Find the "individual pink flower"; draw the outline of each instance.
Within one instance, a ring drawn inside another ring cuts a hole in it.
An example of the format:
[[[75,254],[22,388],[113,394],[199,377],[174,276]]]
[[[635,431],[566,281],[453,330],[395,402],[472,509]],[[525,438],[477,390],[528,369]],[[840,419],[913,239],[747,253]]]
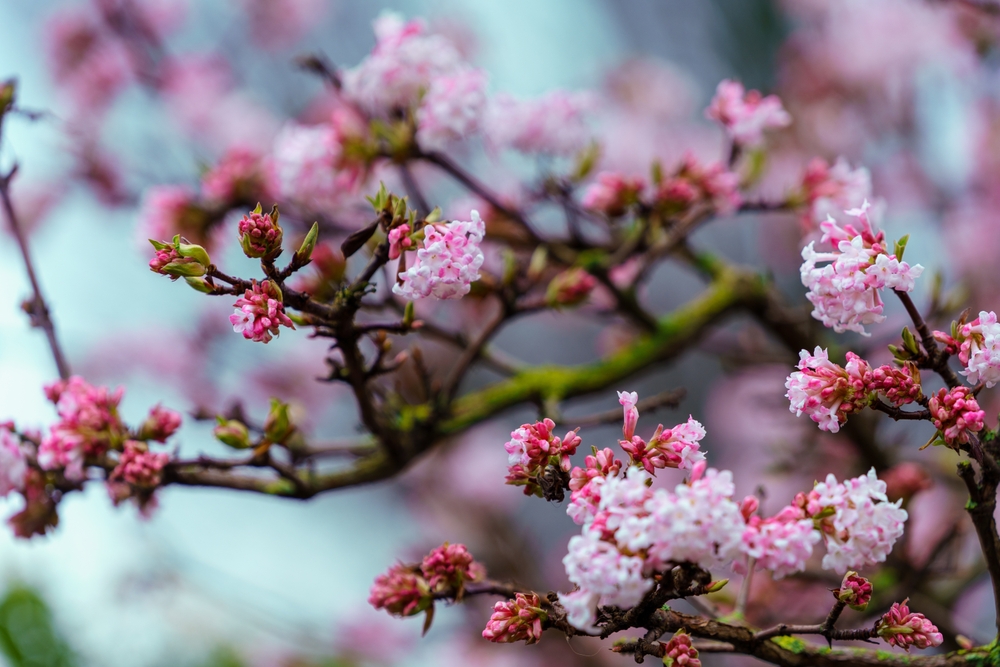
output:
[[[621,217],[630,206],[636,203],[645,186],[644,180],[639,177],[628,177],[616,172],[603,172],[598,175],[596,183],[591,184],[583,195],[582,204],[587,209],[602,213],[610,218]]]
[[[910,292],[924,268],[920,265],[911,266],[888,253],[883,232],[875,232],[868,215],[869,206],[867,200],[861,208],[846,212],[858,219],[858,228],[849,223],[842,228],[831,218],[820,225],[823,231],[822,243],[831,243],[837,250],[831,252],[816,252],[814,240],[802,250],[803,263],[800,269],[802,284],[808,288],[807,297],[814,307],[812,316],[839,333],[854,331],[867,336],[866,325],[885,321],[879,289],[892,289],[903,292]]]
[[[524,640],[528,645],[540,641],[542,631],[542,625],[547,619],[547,613],[541,608],[539,596],[532,594],[516,593],[516,598],[507,601],[495,603],[494,610],[482,636],[489,641],[500,643],[511,643]]]
[[[428,224],[423,228],[424,239],[416,254],[416,261],[399,275],[399,282],[392,287],[394,293],[410,301],[431,297],[439,299],[457,299],[469,293],[472,283],[480,278],[479,270],[485,258],[479,246],[485,234],[485,226],[477,211],[471,211],[471,221],[456,221]]]
[[[857,611],[864,611],[867,607],[870,601],[873,589],[871,582],[854,571],[848,571],[844,576],[843,580],[839,588],[832,591],[836,599],[846,604]]]
[[[960,386],[949,390],[944,388],[930,398],[928,405],[932,420],[947,445],[956,448],[969,442],[971,434],[983,430],[985,412],[981,410],[969,387]]]
[[[135,486],[147,489],[158,487],[162,480],[162,470],[170,458],[168,453],[151,453],[145,444],[133,440],[129,440],[124,443],[124,448],[117,465],[109,475],[109,482],[123,481]]]
[[[582,268],[578,267],[573,267],[556,275],[549,284],[546,293],[546,301],[554,307],[567,306],[572,306],[582,303],[590,294],[597,285],[597,281],[592,275]]]
[[[464,545],[446,543],[431,551],[423,560],[421,564],[421,571],[432,591],[447,590],[461,591],[465,583],[479,581],[485,577],[485,569],[482,565],[475,561]]]
[[[278,194],[271,167],[263,157],[253,149],[238,146],[228,150],[217,163],[202,176],[201,187],[203,196],[214,201],[235,205],[241,203],[251,205],[255,201],[272,201]]]
[[[900,603],[894,603],[889,611],[884,614],[878,623],[877,630],[879,636],[892,646],[904,648],[907,652],[913,646],[922,649],[939,646],[943,643],[943,636],[938,630],[936,626],[920,613],[910,612],[907,599]]]
[[[869,402],[868,388],[864,380],[870,371],[870,365],[852,352],[847,352],[847,366],[842,367],[828,360],[828,351],[817,346],[812,354],[804,350],[800,351],[799,370],[792,373],[784,384],[787,390],[785,396],[790,400],[790,410],[798,416],[805,414],[818,424],[820,429],[837,433],[849,414],[865,407]]]
[[[663,663],[665,667],[701,667],[702,664],[699,658],[699,652],[693,645],[690,635],[683,631],[678,631],[664,647]]]
[[[398,564],[376,578],[367,601],[376,609],[384,609],[389,613],[396,616],[410,616],[418,614],[431,606],[434,601],[427,580],[420,574],[419,569]]]
[[[828,216],[837,215],[846,210],[860,207],[862,203],[872,196],[871,176],[868,170],[862,167],[852,170],[849,163],[841,156],[832,167],[823,158],[815,158],[807,165],[801,188],[801,198],[808,207],[807,217],[810,228],[818,227]]]
[[[98,456],[111,449],[117,448],[126,439],[127,431],[118,414],[118,407],[123,395],[122,388],[112,392],[106,388],[91,386],[78,376],[74,376],[69,379],[57,381],[45,387],[46,395],[56,406],[60,419],[50,430],[50,434],[42,440],[38,452],[38,464],[45,470],[63,469],[67,478],[78,482],[84,478],[83,465],[87,457]]]
[[[14,431],[11,424],[0,424],[0,496],[7,496],[12,491],[20,491],[24,489],[25,482],[28,471],[28,467],[25,454],[20,439]]]
[[[388,239],[390,244],[389,251],[389,260],[398,259],[401,254],[413,246],[413,241],[410,237],[411,229],[408,224],[404,224],[390,230],[388,234]]]
[[[478,130],[487,101],[486,91],[487,75],[480,69],[465,67],[452,74],[437,76],[431,79],[429,87],[422,97],[417,113],[417,130],[416,137],[419,144],[424,150],[443,150],[452,143],[470,136]]]
[[[584,93],[572,93],[556,90],[541,97],[529,100],[519,100],[507,94],[497,95],[491,102],[486,117],[486,132],[492,144],[499,148],[510,148],[526,154],[540,154],[561,157],[572,156],[585,148],[594,136],[587,123],[587,115],[593,104],[590,96]]]
[[[994,312],[981,311],[976,319],[956,327],[955,342],[959,359],[966,366],[962,372],[971,384],[984,383],[989,388],[1000,382],[1000,325]]]
[[[653,205],[668,215],[677,216],[685,213],[697,204],[712,205],[718,214],[724,215],[735,212],[743,201],[739,189],[739,176],[720,163],[703,165],[689,152],[675,173],[664,178],[655,191]]]
[[[901,367],[886,365],[871,369],[864,376],[865,390],[870,393],[879,393],[885,396],[888,401],[898,407],[918,400],[922,397],[920,374],[915,364],[908,363]]]
[[[638,421],[639,413],[636,407],[638,399],[637,392],[618,392],[619,401],[623,408],[624,415],[623,422],[623,439],[626,441],[631,441]]]
[[[182,422],[181,414],[158,405],[152,408],[146,420],[139,430],[139,440],[153,440],[164,443],[180,426]]]
[[[774,95],[763,96],[756,90],[746,91],[740,82],[724,79],[717,87],[716,94],[706,111],[706,116],[720,123],[734,142],[744,146],[753,147],[762,143],[764,130],[786,127],[791,123],[791,117],[784,109],[780,99]]]
[[[285,313],[280,290],[269,279],[259,283],[253,280],[251,288],[246,290],[244,296],[239,298],[235,304],[236,311],[229,318],[235,332],[240,333],[247,339],[267,344],[274,336],[279,336],[281,325],[293,329],[295,325]]]
[[[283,235],[283,231],[278,223],[276,210],[272,213],[262,213],[259,203],[257,208],[242,217],[238,225],[239,240],[242,248],[247,257],[254,258],[272,258],[280,254]]]

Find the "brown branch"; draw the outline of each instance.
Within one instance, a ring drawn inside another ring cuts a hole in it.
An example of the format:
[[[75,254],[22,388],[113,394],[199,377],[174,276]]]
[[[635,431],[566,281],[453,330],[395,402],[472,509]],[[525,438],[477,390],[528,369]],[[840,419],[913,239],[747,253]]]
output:
[[[948,365],[948,354],[942,351],[925,321],[907,292],[893,290],[904,306],[918,333],[927,356],[928,367],[940,375],[950,389],[961,384],[955,373]]]
[[[995,473],[986,468],[981,469],[981,480],[977,482],[972,465],[967,460],[958,464],[958,474],[965,484],[970,494],[970,499],[966,506],[975,528],[991,580],[994,598],[997,627],[1000,631],[1000,540],[994,515],[996,507],[998,479]]]
[[[923,410],[910,412],[891,405],[884,402],[879,399],[875,399],[869,406],[876,411],[882,412],[888,415],[893,419],[898,421],[903,420],[930,420],[931,416],[929,410]]]

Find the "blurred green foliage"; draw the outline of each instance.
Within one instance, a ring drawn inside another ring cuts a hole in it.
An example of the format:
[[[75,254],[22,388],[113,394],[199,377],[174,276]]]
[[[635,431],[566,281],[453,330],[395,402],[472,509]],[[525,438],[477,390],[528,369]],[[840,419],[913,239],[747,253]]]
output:
[[[0,650],[13,667],[72,667],[78,660],[53,625],[50,611],[44,601],[34,590],[22,585],[15,585],[7,591],[0,604]]]

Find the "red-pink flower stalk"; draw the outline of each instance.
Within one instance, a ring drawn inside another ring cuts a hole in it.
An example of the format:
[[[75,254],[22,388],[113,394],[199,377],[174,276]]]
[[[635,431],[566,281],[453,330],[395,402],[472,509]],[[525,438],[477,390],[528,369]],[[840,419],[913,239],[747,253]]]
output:
[[[421,564],[421,571],[431,590],[436,591],[457,591],[459,596],[466,582],[474,582],[482,580],[485,576],[485,569],[480,563],[476,562],[463,544],[452,544],[446,543],[431,551],[423,560]]]
[[[854,571],[849,571],[845,574],[840,588],[832,590],[833,594],[837,600],[846,604],[856,611],[864,611],[867,607],[870,601],[873,589],[872,585],[866,578],[859,575]]]
[[[614,172],[601,172],[597,178],[597,182],[590,185],[582,197],[582,204],[584,208],[602,213],[610,218],[620,217],[626,213],[629,207],[638,202],[640,194],[646,185],[644,180],[639,177],[630,177]]]
[[[182,422],[181,414],[158,405],[152,408],[146,420],[139,429],[138,440],[153,440],[164,443],[180,426]]]
[[[920,613],[909,612],[908,599],[900,603],[894,603],[889,611],[885,613],[878,623],[878,636],[885,640],[891,646],[903,648],[908,651],[913,646],[922,649],[939,646],[943,643],[943,636],[938,630],[936,626]]]
[[[948,390],[943,388],[929,400],[928,406],[933,422],[947,445],[955,448],[969,442],[970,434],[984,429],[984,411],[980,409],[971,389],[961,386]]]
[[[280,289],[271,281],[265,280],[259,283],[252,281],[252,288],[246,290],[244,296],[238,299],[234,305],[237,310],[229,318],[235,332],[242,334],[245,339],[266,343],[279,334],[281,325],[293,329],[295,325],[285,313]]]
[[[93,387],[77,375],[68,380],[55,382],[45,387],[46,396],[56,405],[60,420],[51,428],[49,436],[42,440],[38,453],[38,460],[41,467],[46,470],[63,469],[67,478],[78,481],[84,478],[83,465],[87,457],[97,456],[120,446],[127,436],[127,431],[118,414],[118,406],[123,395],[121,387],[112,393],[106,388]]]
[[[540,606],[540,600],[538,595],[517,593],[515,599],[495,603],[493,614],[482,634],[483,638],[493,642],[502,643],[511,643],[524,640],[527,644],[537,643],[540,639],[542,634],[542,625],[548,618],[546,613]]]
[[[699,652],[693,645],[690,635],[683,631],[678,631],[664,647],[663,663],[665,667],[701,667],[702,664],[699,658]]]
[[[918,400],[921,396],[921,381],[919,371],[914,363],[907,363],[901,368],[889,365],[885,365],[869,370],[864,376],[865,389],[870,393],[882,393],[892,405],[900,406]]]
[[[118,463],[109,476],[109,481],[114,482],[123,481],[135,486],[145,489],[151,489],[159,486],[162,481],[162,470],[170,458],[168,453],[151,453],[145,444],[134,440],[129,440],[124,443],[124,448]]]
[[[240,244],[247,257],[272,259],[280,253],[283,236],[283,231],[278,222],[278,216],[276,207],[271,213],[262,213],[259,203],[254,210],[244,216],[238,224],[238,229]]]
[[[870,374],[870,365],[852,352],[847,352],[847,366],[842,367],[829,361],[828,351],[817,346],[811,355],[805,350],[800,351],[799,370],[791,374],[786,382],[786,396],[790,402],[790,410],[798,416],[806,414],[824,430],[836,433],[847,419],[847,415],[864,407],[869,403],[870,398],[865,380]]]
[[[396,616],[413,616],[432,606],[433,599],[428,582],[420,573],[419,568],[398,564],[376,578],[367,601],[376,609],[384,609],[389,613]]]
[[[585,300],[593,290],[597,283],[596,279],[582,268],[574,267],[560,273],[554,277],[547,288],[546,299],[549,305],[554,307],[565,306],[573,306],[579,304]]]

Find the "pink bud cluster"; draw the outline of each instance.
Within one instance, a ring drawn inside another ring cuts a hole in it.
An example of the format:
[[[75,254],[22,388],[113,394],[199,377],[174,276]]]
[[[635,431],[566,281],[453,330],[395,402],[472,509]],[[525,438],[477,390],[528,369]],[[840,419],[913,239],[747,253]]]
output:
[[[152,408],[146,420],[139,429],[139,440],[152,440],[160,442],[164,442],[180,428],[182,421],[181,414],[158,405]]]
[[[210,200],[232,204],[241,203],[251,203],[255,200],[272,200],[277,194],[277,186],[272,164],[254,150],[238,146],[228,150],[213,168],[204,173],[201,180],[201,191],[203,196]]]
[[[938,331],[934,332],[935,338],[944,343],[951,354],[957,354],[965,367],[962,372],[972,384],[984,383],[988,389],[1000,382],[1000,325],[994,312],[981,311],[976,319],[968,323],[960,322],[953,327],[954,336]]]
[[[428,553],[420,565],[408,565],[400,563],[392,567],[385,573],[377,577],[370,592],[368,601],[375,609],[384,609],[395,616],[412,616],[433,606],[433,593],[447,592],[459,599],[465,583],[480,581],[485,577],[485,568],[473,559],[464,545],[446,543]]]
[[[868,213],[869,206],[867,200],[861,208],[849,210],[847,214],[858,218],[859,228],[849,223],[842,228],[831,218],[820,225],[823,231],[822,242],[831,244],[837,249],[831,252],[817,252],[813,241],[802,250],[803,263],[800,270],[802,283],[808,288],[807,297],[814,307],[813,316],[839,333],[854,331],[868,336],[864,326],[884,321],[883,304],[878,290],[887,289],[908,292],[913,289],[915,280],[924,271],[921,265],[910,266],[886,251],[884,232],[874,232]],[[823,267],[817,264],[828,262]]]
[[[923,649],[939,646],[943,643],[943,636],[938,630],[936,626],[920,613],[909,612],[908,599],[900,603],[894,603],[888,612],[884,614],[878,623],[877,630],[878,636],[885,640],[891,646],[903,648],[908,651],[912,647]]]
[[[539,479],[547,466],[555,466],[566,472],[570,471],[570,456],[576,452],[581,440],[575,431],[568,431],[562,439],[554,435],[555,422],[547,418],[542,421],[531,424],[525,424],[511,433],[511,439],[504,445],[508,455],[508,473],[505,483],[517,486],[524,486],[525,495],[542,495]]]
[[[853,609],[859,611],[864,611],[867,607],[871,599],[873,588],[869,580],[859,575],[854,571],[850,570],[846,572],[840,587],[832,591],[837,600],[844,603]]]
[[[983,430],[985,412],[981,410],[970,388],[960,386],[949,390],[943,388],[929,400],[928,405],[932,420],[947,445],[956,448],[969,442],[971,434]]]
[[[440,299],[459,299],[470,291],[471,283],[479,279],[479,270],[484,260],[480,244],[485,234],[485,226],[477,211],[471,211],[471,221],[454,221],[442,224],[427,224],[423,229],[425,238],[416,253],[416,261],[408,268],[399,274],[399,282],[392,287],[394,293],[410,301],[430,297]]]
[[[294,325],[285,313],[280,290],[269,279],[261,282],[252,281],[251,288],[246,290],[243,297],[239,298],[235,304],[236,311],[229,318],[235,332],[242,334],[245,339],[266,343],[279,334],[281,325],[293,329]]]
[[[738,175],[730,170],[722,163],[703,165],[692,154],[687,153],[675,174],[665,177],[657,186],[650,204],[665,214],[675,216],[686,212],[696,204],[711,205],[717,213],[725,215],[734,212],[742,202],[742,197],[739,191],[740,180]]]
[[[390,230],[388,234],[389,248],[389,260],[398,259],[403,252],[411,248],[414,242],[410,237],[411,229],[408,224],[404,224]]]
[[[124,443],[124,448],[117,465],[108,477],[110,482],[124,482],[145,489],[151,489],[159,486],[162,480],[162,470],[170,458],[169,454],[150,452],[145,444],[133,440],[129,440]]]
[[[562,272],[554,277],[547,288],[546,297],[546,302],[555,307],[564,306],[571,306],[579,304],[586,300],[597,284],[597,279],[581,267],[573,267]]]
[[[540,607],[540,600],[537,595],[517,593],[515,599],[495,603],[494,610],[482,636],[489,641],[500,643],[509,643],[524,641],[528,644],[536,643],[540,640],[542,632],[542,625],[548,618],[546,612]]]
[[[640,465],[652,475],[657,468],[671,468],[692,469],[693,465],[705,459],[704,453],[700,451],[700,442],[705,436],[705,430],[701,423],[689,416],[688,421],[665,431],[661,423],[648,443],[634,433],[638,417],[636,406],[637,396],[636,392],[619,392],[619,399],[624,409],[623,439],[619,443],[623,450],[630,454],[630,465]]]
[[[257,209],[243,216],[238,225],[238,233],[241,246],[247,257],[254,258],[272,258],[280,252],[284,232],[270,213],[261,213],[259,204]]]
[[[585,208],[602,213],[610,218],[620,217],[625,214],[628,208],[639,201],[639,197],[646,186],[645,181],[639,177],[630,177],[614,172],[602,172],[597,176],[597,181],[589,186],[582,198],[582,204]]]
[[[804,350],[800,351],[799,370],[792,373],[785,383],[791,411],[798,416],[805,414],[818,424],[820,429],[836,433],[847,419],[847,415],[866,406],[869,401],[868,390],[865,379],[869,369],[867,362],[851,352],[847,353],[847,366],[842,367],[830,361],[826,350],[817,346],[812,354]]]
[[[701,667],[702,664],[699,658],[699,652],[693,645],[691,636],[684,632],[680,631],[674,635],[664,648],[664,652],[663,661],[664,667]]]
[[[121,388],[111,392],[107,388],[91,386],[78,376],[74,376],[69,379],[55,382],[44,387],[47,397],[55,404],[60,420],[50,428],[50,434],[42,440],[38,452],[39,465],[45,470],[63,469],[67,478],[76,481],[84,480],[84,458],[100,455],[113,448],[120,447],[128,433],[118,414],[118,406],[124,393]]]
[[[763,130],[787,127],[791,122],[791,117],[784,109],[780,99],[774,95],[763,96],[756,90],[746,91],[740,82],[724,79],[718,86],[715,95],[706,111],[706,116],[720,123],[734,143],[750,147],[759,145],[763,140]]]
[[[817,227],[830,216],[846,210],[858,207],[872,195],[871,177],[869,171],[862,167],[852,170],[849,163],[841,157],[831,166],[821,158],[815,158],[808,164],[802,181],[801,196],[808,208],[807,217],[809,230]]]

